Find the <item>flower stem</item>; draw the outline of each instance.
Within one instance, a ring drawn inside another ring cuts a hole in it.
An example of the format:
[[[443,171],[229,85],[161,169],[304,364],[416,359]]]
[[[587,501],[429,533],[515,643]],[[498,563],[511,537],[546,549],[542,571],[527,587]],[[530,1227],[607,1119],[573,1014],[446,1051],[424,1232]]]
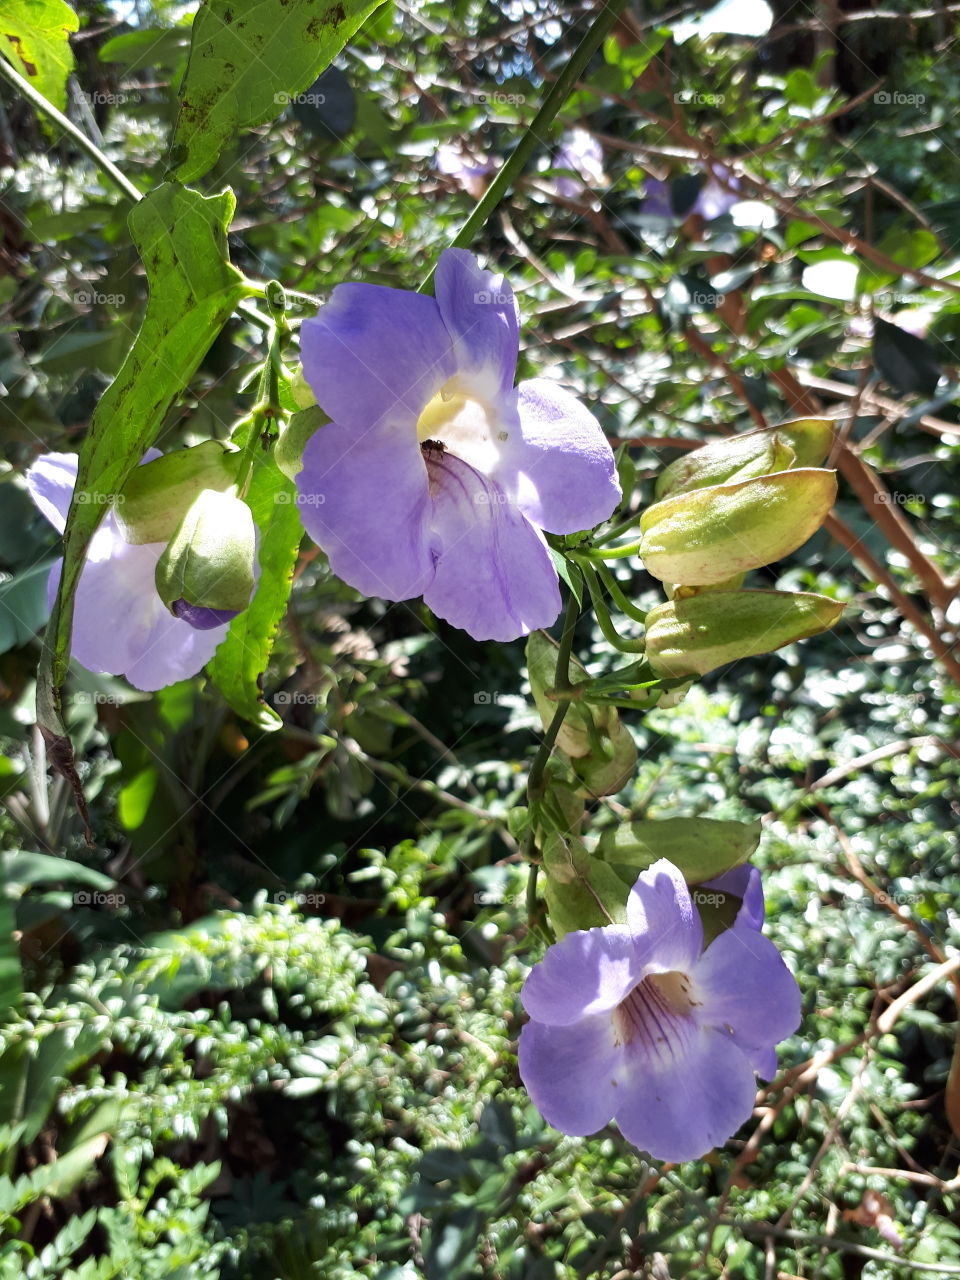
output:
[[[512,153],[495,177],[453,240],[450,247],[467,248],[471,246],[480,230],[514,184],[527,161],[547,135],[554,120],[581,77],[593,55],[603,42],[626,7],[627,0],[611,0],[601,6],[593,23],[553,84],[530,125]],[[432,269],[420,286],[418,292],[430,292],[434,273]]]
[[[620,636],[613,624],[608,610],[603,599],[601,587],[594,568],[588,561],[582,559],[578,561],[590,594],[592,604],[602,633],[607,641],[617,650],[624,653],[639,653],[645,650],[645,640],[642,638],[630,640]]]
[[[605,565],[597,565],[596,571],[617,607],[628,617],[641,623],[645,623],[646,617],[646,612],[638,608],[626,595],[610,569]]]
[[[528,796],[532,805],[538,803],[543,795],[543,777],[546,765],[570,705],[569,701],[564,700],[558,703],[551,722],[546,731],[528,777]],[[558,654],[555,683],[558,690],[566,691],[572,687],[569,672],[575,626],[581,609],[572,591],[568,597],[567,606]]]

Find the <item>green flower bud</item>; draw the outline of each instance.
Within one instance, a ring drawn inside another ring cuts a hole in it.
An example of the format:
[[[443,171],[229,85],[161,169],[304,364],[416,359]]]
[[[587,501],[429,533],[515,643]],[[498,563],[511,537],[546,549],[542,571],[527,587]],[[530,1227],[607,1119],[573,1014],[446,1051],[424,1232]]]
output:
[[[648,572],[662,581],[692,586],[710,585],[773,562],[797,549],[817,530],[829,512],[836,495],[836,474],[828,470],[801,468],[676,494],[646,509],[640,521],[641,538],[639,554]]]
[[[827,419],[802,419],[712,442],[676,460],[662,471],[656,483],[656,498],[661,499],[704,487],[746,480],[753,477],[795,468],[818,467],[828,455],[833,442],[833,423]]]
[[[626,884],[632,887],[640,873],[662,857],[667,859],[679,868],[688,884],[692,885],[713,879],[749,860],[760,844],[761,822],[744,823],[695,817],[691,818],[651,819],[622,824],[601,834],[596,856],[609,864]]]
[[[628,729],[620,722],[618,717],[610,737],[603,739],[605,745],[609,744],[609,758],[598,758],[596,753],[580,757],[572,762],[574,770],[582,780],[584,793],[594,796],[605,796],[614,794],[624,787],[633,774],[636,767],[638,754],[635,742]]]
[[[234,494],[208,489],[196,496],[158,562],[155,575],[157,590],[168,609],[198,629],[206,629],[223,624],[248,606],[255,584],[256,532],[251,509]]]
[[[195,497],[204,490],[229,491],[235,484],[241,453],[212,439],[191,448],[179,450],[134,468],[118,496],[114,513],[122,535],[128,543],[169,542]]]
[[[765,590],[742,590],[696,594],[672,600],[652,609],[646,619],[646,659],[656,674],[663,677],[701,676],[727,662],[768,652],[827,630],[838,621],[844,605],[823,595]]]

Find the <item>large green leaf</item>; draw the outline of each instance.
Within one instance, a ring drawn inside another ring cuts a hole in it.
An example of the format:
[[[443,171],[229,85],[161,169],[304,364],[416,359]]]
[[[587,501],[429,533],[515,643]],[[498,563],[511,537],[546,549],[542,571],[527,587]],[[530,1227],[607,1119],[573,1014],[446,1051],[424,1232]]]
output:
[[[15,905],[11,900],[0,899],[0,1020],[5,1020],[9,1010],[19,1002],[22,989],[22,983],[19,950],[14,934],[16,928]]]
[[[281,720],[263,701],[261,689],[262,676],[270,656],[279,623],[285,611],[291,587],[293,571],[303,532],[298,510],[296,487],[278,469],[269,458],[258,456],[247,498],[260,533],[258,556],[260,571],[258,586],[250,605],[233,620],[226,638],[218,648],[209,667],[210,674],[235,711],[265,729],[280,728]]]
[[[193,181],[208,171],[237,134],[272,120],[322,72],[383,0],[250,0],[204,0],[194,21],[191,48],[173,144],[186,150],[177,175],[184,181]]]
[[[0,51],[20,74],[57,108],[63,110],[66,104],[66,81],[75,64],[69,43],[69,35],[78,30],[79,18],[64,0],[6,0],[0,8]]]
[[[140,331],[114,382],[102,397],[81,448],[77,483],[64,534],[64,565],[57,599],[45,639],[38,680],[38,721],[46,737],[52,762],[75,783],[70,748],[62,723],[59,691],[67,672],[74,595],[91,538],[107,506],[156,437],[169,408],[186,387],[210,345],[249,288],[228,261],[226,231],[236,201],[230,191],[209,199],[175,184],[163,184],[132,209],[129,221],[131,233],[145,267],[150,297]]]

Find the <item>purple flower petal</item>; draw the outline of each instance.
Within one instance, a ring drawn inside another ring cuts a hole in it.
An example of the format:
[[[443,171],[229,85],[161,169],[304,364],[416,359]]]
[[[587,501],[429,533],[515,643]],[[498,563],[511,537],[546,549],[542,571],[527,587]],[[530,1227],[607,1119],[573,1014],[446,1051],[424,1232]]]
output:
[[[498,457],[491,471],[492,478],[508,491],[531,522],[549,532],[561,535],[591,528],[610,516],[622,498],[613,452],[597,420],[574,396],[558,385],[542,378],[522,382],[516,389],[517,427],[505,422],[496,445]]]
[[[344,284],[336,287],[328,303],[301,327],[301,358],[306,379],[321,408],[336,422],[362,433],[381,424],[412,435],[421,410],[455,372],[452,343],[435,299],[402,290],[364,284]]]
[[[519,1072],[534,1104],[548,1122],[562,1132],[578,1136],[593,1134],[605,1126],[614,1114],[622,1091],[619,1083],[624,1063],[623,1048],[617,1044],[611,1019],[603,1014],[586,1018],[570,1026],[550,1026],[537,1022],[528,1022],[521,1031],[518,1050]]]
[[[698,1020],[728,1028],[738,1045],[755,1047],[775,1044],[796,1031],[801,1019],[800,993],[796,982],[773,943],[750,927],[738,925],[717,937],[705,951],[692,973],[697,999],[702,1004],[697,1011]]]
[[[756,1083],[751,1063],[727,1035],[711,1028],[703,1028],[683,1045],[682,1051],[655,1061],[639,1053],[629,1053],[629,1073],[620,1089],[615,1119],[626,1138],[656,1158],[677,1163],[702,1156],[728,1140],[751,1115],[756,1096]]]
[[[134,546],[123,541],[111,516],[107,517],[94,537],[76,592],[71,647],[74,659],[89,670],[126,677],[137,689],[154,691],[198,673],[210,659],[227,632],[226,625],[202,633],[170,615],[153,586],[155,567],[165,547],[157,543]],[[62,560],[53,567],[47,590],[52,604],[60,578]]]
[[[537,628],[550,627],[562,608],[557,573],[543,537],[506,498],[505,492],[450,452],[426,454],[430,481],[431,513],[431,541],[436,564],[436,576],[423,592],[425,602],[438,615],[478,639],[510,641]]]
[[[303,454],[303,467],[297,477],[299,511],[307,532],[328,555],[333,572],[362,593],[400,601],[422,594],[434,578],[434,558],[431,554],[427,519],[430,507],[426,469],[412,422],[408,431],[385,429],[361,431],[335,422],[321,427],[309,440]]]
[[[531,1018],[554,1026],[569,1025],[582,1017],[613,1010],[642,978],[648,947],[623,926],[607,926],[602,928],[571,932],[547,951],[543,959],[533,967],[523,987],[521,999]]]
[[[79,459],[77,454],[48,453],[39,457],[26,473],[25,478],[29,494],[40,511],[60,534],[64,531],[67,513],[76,482]]]
[[[642,211],[644,215],[662,218],[668,220],[674,220],[676,216],[673,209],[669,183],[649,176],[644,179],[643,188],[644,193]]]
[[[765,902],[760,873],[754,866],[747,863],[726,872],[718,877],[699,886],[700,890],[713,890],[733,894],[742,900],[735,922],[736,925],[748,926],[758,931],[762,930],[765,917]]]
[[[519,340],[519,313],[512,290],[503,275],[481,269],[474,256],[463,250],[450,249],[440,255],[435,277],[436,300],[443,321],[453,345],[458,383],[465,390],[483,400],[492,402],[512,389],[515,377]]]
[[[703,944],[702,925],[688,888],[679,870],[666,859],[660,859],[640,875],[628,898],[627,915],[629,927],[639,937],[651,934],[655,967],[648,967],[648,971],[664,972],[673,971],[690,972],[701,955]]]

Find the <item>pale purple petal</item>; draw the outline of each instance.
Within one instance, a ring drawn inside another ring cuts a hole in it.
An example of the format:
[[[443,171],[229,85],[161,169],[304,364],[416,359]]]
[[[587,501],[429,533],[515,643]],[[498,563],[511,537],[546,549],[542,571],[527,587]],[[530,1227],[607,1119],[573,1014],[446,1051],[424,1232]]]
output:
[[[669,184],[656,178],[645,177],[643,187],[644,193],[642,211],[645,215],[669,220],[673,220],[676,216],[673,209]]]
[[[202,633],[168,613],[154,587],[154,571],[165,546],[158,543],[131,545],[122,539],[111,516],[107,517],[94,537],[80,578],[75,598],[71,648],[73,659],[91,671],[124,676],[137,688],[151,692],[193,675],[202,670],[226,635],[226,625]],[[52,604],[60,577],[62,561],[53,566],[48,589]]]
[[[413,430],[421,410],[455,371],[452,344],[435,299],[411,292],[366,284],[344,284],[335,288],[329,302],[301,327],[301,353],[304,375],[321,408],[337,423],[361,432],[385,424],[405,434]]]
[[[33,501],[44,516],[61,534],[64,530],[67,513],[75,486],[79,460],[76,454],[49,453],[40,456],[26,473],[25,478],[28,491]]]
[[[740,1046],[760,1047],[774,1045],[794,1032],[802,1019],[799,987],[774,944],[751,927],[736,926],[721,934],[708,947],[692,972],[695,998],[700,1003],[695,1013],[699,1021],[728,1028]]]
[[[761,878],[758,870],[748,862],[698,886],[702,890],[714,890],[735,895],[742,900],[735,922],[736,925],[748,926],[759,931],[763,927],[765,916],[765,904]]]
[[[308,442],[303,454],[303,467],[297,478],[299,512],[309,536],[327,553],[334,573],[363,594],[401,601],[422,594],[434,578],[434,560],[430,550],[428,516],[430,507],[426,469],[412,422],[406,432],[385,429],[360,431],[335,422],[321,427]]]
[[[450,249],[440,255],[435,277],[436,300],[442,319],[453,344],[458,384],[482,400],[493,401],[512,390],[519,344],[519,313],[512,290],[503,275],[483,270],[468,251]]]
[[[571,932],[547,950],[542,960],[534,966],[523,987],[521,998],[527,1013],[537,1021],[554,1025],[569,1025],[582,1017],[613,1010],[643,976],[643,968],[650,946],[649,939],[637,939],[622,925]]]
[[[550,627],[562,608],[556,569],[542,536],[506,498],[506,494],[469,465],[447,452],[427,455],[431,500],[431,539],[437,574],[423,592],[425,601],[434,613],[478,639],[513,640],[538,628]]]
[[[549,1026],[536,1022],[528,1022],[520,1032],[518,1055],[520,1075],[534,1104],[548,1122],[564,1133],[582,1137],[595,1133],[610,1121],[618,1104],[621,1088],[619,1082],[624,1062],[624,1049],[617,1043],[611,1018],[602,1014],[584,1019],[571,1026]]]
[[[764,1081],[772,1080],[776,1074],[778,1065],[776,1047],[772,1046],[751,1047],[741,1046],[755,1072]]]
[[[701,954],[703,945],[702,925],[688,888],[679,870],[666,859],[660,859],[640,875],[629,896],[627,907],[628,924],[636,937],[651,934],[653,960],[648,966],[648,972],[691,971]]]
[[[751,1115],[756,1096],[756,1082],[751,1064],[728,1035],[710,1028],[701,1028],[673,1058],[652,1059],[637,1049],[639,1039],[630,1046],[629,1069],[620,1091],[615,1119],[627,1139],[657,1159],[678,1162],[696,1158],[725,1143]]]
[[[613,452],[597,420],[573,395],[553,382],[535,378],[520,384],[516,390],[516,415],[506,415],[497,444],[497,460],[490,474],[514,499],[531,522],[552,534],[566,534],[591,528],[610,516],[622,498]]]

